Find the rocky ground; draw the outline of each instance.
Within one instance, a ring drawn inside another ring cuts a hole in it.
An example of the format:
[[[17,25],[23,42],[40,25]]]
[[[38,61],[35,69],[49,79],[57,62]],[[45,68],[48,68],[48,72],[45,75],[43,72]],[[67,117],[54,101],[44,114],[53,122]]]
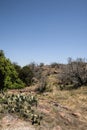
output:
[[[87,128],[87,93],[87,89],[83,89],[85,88],[76,90],[68,91],[56,91],[52,93],[50,92],[42,94],[37,94],[38,102],[37,108],[36,109],[37,113],[38,113],[42,114],[42,118],[43,117],[40,123],[40,125],[34,124],[36,125],[31,125],[33,124],[29,121],[25,121],[24,119],[20,118],[16,115],[11,114],[7,113],[7,114],[1,116],[0,121],[0,130],[36,130],[76,130],[86,130]],[[29,92],[31,90],[24,92],[25,93]],[[37,93],[31,92],[34,95]],[[18,91],[15,93],[19,93]],[[9,92],[12,93],[13,91]]]
[[[18,117],[13,116],[9,114],[8,114],[4,116],[0,122],[0,128],[1,126],[0,130],[35,130],[35,128],[28,122],[24,121],[20,119],[18,119]]]

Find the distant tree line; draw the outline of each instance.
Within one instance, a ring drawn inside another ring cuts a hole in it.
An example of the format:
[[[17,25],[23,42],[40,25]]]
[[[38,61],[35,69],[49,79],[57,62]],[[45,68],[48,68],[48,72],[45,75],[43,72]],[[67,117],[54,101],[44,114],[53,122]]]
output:
[[[66,89],[67,87],[71,89],[72,88],[77,88],[83,85],[86,86],[87,84],[87,64],[86,60],[82,58],[78,58],[75,60],[74,60],[71,58],[68,59],[68,63],[66,64],[61,64],[54,62],[47,66],[43,64],[45,63],[41,63],[38,65],[33,62],[28,65],[24,65],[26,66],[22,67],[16,63],[11,63],[11,61],[5,57],[3,50],[0,50],[0,90],[3,89],[14,89],[14,88],[18,89],[23,88],[27,86],[29,86],[33,84],[38,84],[38,88],[35,90],[42,92],[46,90],[47,81],[47,77],[49,77],[49,75],[58,74],[58,80],[61,81],[57,84],[60,85],[60,89]],[[61,71],[56,71],[59,70]]]

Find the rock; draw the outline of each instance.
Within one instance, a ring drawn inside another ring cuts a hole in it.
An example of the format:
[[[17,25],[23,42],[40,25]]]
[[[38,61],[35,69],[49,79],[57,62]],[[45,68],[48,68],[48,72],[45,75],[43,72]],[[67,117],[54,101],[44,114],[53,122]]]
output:
[[[13,117],[12,115],[8,115],[4,117],[3,118],[0,123],[1,125],[2,123],[0,130],[35,130],[35,129],[30,123],[17,118],[18,117]]]
[[[61,130],[63,129],[59,126],[57,126],[52,129],[54,130]]]

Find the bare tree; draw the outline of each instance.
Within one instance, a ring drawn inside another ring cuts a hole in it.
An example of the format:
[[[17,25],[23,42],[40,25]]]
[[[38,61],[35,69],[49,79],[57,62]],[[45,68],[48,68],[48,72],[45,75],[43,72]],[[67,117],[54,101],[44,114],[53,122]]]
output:
[[[87,65],[86,60],[81,58],[77,58],[76,60],[72,60],[72,58],[70,58],[68,59],[68,63],[65,67],[64,65],[63,71],[61,75],[61,80],[63,84],[72,84],[78,87],[79,86],[86,85],[87,83]]]

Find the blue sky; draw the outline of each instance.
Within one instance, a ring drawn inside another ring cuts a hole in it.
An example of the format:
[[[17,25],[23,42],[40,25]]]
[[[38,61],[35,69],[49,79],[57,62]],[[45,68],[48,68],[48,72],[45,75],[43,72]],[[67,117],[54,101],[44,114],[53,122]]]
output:
[[[19,65],[23,66],[32,62],[41,63],[39,62],[44,62],[45,64],[49,64],[53,62],[55,62],[66,63],[68,57],[76,58],[78,57],[87,58],[87,0],[0,0],[0,49],[4,50],[6,57],[11,58],[9,59],[13,62],[17,62]]]

